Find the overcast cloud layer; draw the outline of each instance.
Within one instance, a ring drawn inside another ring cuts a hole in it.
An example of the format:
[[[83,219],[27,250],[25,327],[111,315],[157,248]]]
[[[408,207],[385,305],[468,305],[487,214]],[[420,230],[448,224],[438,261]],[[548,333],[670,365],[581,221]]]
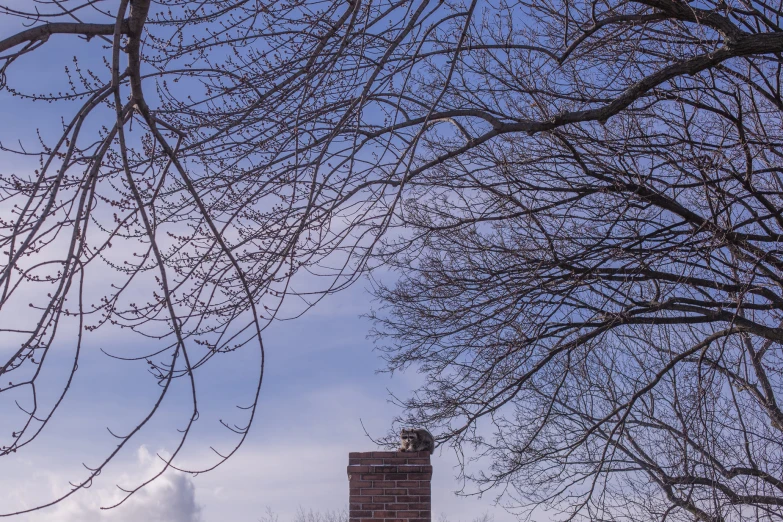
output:
[[[166,446],[179,422],[144,431],[138,443],[87,491],[80,492],[56,507],[11,519],[23,522],[223,522],[256,522],[269,505],[284,522],[291,521],[299,507],[324,511],[346,508],[348,501],[347,452],[378,449],[364,434],[361,421],[373,436],[384,436],[398,410],[388,402],[390,390],[404,397],[420,381],[416,373],[390,376],[376,373],[382,362],[365,336],[371,324],[357,316],[370,307],[369,297],[359,285],[329,299],[297,321],[280,323],[265,336],[268,360],[259,414],[245,445],[232,459],[214,471],[195,477],[175,472],[168,473],[116,509],[102,512],[99,508],[121,499],[117,484],[128,487],[151,475],[161,462],[154,454],[171,450]],[[143,411],[148,398],[134,386],[151,384],[131,377],[133,365],[113,361],[96,351],[77,376],[79,380],[57,422],[35,446],[13,456],[0,472],[0,507],[4,512],[52,498],[54,494],[68,490],[68,480],[78,479],[81,462],[93,465],[95,450],[116,444],[105,428],[121,433]],[[244,403],[242,380],[253,356],[236,355],[237,359],[224,358],[226,366],[203,380],[199,427],[190,440],[185,463],[207,463],[212,457],[210,445],[222,450],[231,440],[230,433],[218,427],[217,419],[233,415],[234,405]],[[505,511],[494,507],[491,498],[457,498],[452,492],[460,487],[454,477],[457,458],[449,451],[437,451],[433,458],[433,519],[445,513],[452,522],[467,522],[487,511],[494,513],[496,522],[513,520]],[[100,335],[98,344],[106,346],[110,339]],[[176,401],[171,408],[171,418],[177,417]]]

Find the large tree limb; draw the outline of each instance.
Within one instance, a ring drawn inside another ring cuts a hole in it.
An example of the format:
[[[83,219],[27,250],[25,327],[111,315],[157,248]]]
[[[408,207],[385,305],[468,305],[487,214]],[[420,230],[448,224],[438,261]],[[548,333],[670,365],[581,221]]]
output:
[[[114,34],[115,24],[98,24],[71,22],[60,22],[41,25],[20,32],[10,37],[0,41],[0,53],[26,42],[45,41],[53,34],[75,34],[89,37],[103,35],[110,35]],[[129,34],[129,25],[127,20],[124,19],[121,30],[122,34]]]
[[[130,4],[130,16],[127,22],[130,37],[125,49],[128,55],[128,66],[130,73],[131,96],[138,101],[143,99],[141,83],[141,60],[140,53],[141,35],[148,13],[150,6],[150,0],[138,0]]]
[[[505,124],[495,130],[502,132],[524,132],[531,134],[552,130],[565,125],[590,121],[604,122],[631,105],[649,91],[665,82],[684,75],[694,75],[717,65],[729,59],[734,58],[783,52],[783,33],[765,33],[763,34],[745,35],[717,50],[675,63],[653,73],[630,86],[618,97],[610,103],[598,108],[562,113],[546,121],[529,120]]]
[[[685,3],[672,0],[636,0],[640,3],[652,7],[661,11],[670,17],[683,21],[701,24],[712,28],[719,32],[728,42],[734,42],[743,36],[744,32],[726,17],[722,16],[715,11],[700,9]]]

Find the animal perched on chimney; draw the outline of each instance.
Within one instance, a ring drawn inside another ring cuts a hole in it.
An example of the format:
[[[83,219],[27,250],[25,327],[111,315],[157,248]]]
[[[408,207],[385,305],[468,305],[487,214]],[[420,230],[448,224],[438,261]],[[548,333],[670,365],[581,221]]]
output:
[[[399,450],[401,452],[411,452],[426,451],[431,454],[434,453],[435,445],[434,437],[425,429],[408,429],[402,428],[400,435],[401,440]]]

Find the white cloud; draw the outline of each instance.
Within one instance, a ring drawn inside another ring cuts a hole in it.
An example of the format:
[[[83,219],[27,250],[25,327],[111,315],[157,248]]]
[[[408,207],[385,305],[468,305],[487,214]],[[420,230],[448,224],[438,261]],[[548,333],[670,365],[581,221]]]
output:
[[[116,474],[105,473],[93,487],[53,508],[11,520],[22,522],[219,522],[257,522],[269,505],[283,522],[291,522],[299,507],[321,511],[344,509],[348,502],[347,464],[349,451],[371,451],[376,446],[365,437],[359,419],[374,437],[385,435],[398,409],[388,402],[388,389],[403,398],[420,383],[422,376],[412,371],[394,377],[373,374],[380,362],[363,336],[369,324],[356,319],[350,306],[361,306],[357,296],[357,304],[346,303],[333,318],[310,314],[298,322],[281,324],[265,333],[269,364],[256,420],[245,444],[235,456],[215,470],[192,479],[188,474],[168,473],[112,511],[99,510],[121,498],[115,484],[131,486],[150,476],[160,460],[140,448],[135,464],[131,455],[113,464]],[[47,438],[3,463],[0,479],[0,512],[47,500],[73,477],[81,461],[92,462],[91,453],[100,453],[98,444],[115,444],[114,439],[96,437],[92,429],[106,425],[121,433],[144,404],[135,382],[100,360],[80,371],[103,371],[100,381],[93,381],[93,373],[79,376],[89,386],[71,397],[70,409],[60,415],[68,421],[51,429]],[[513,517],[493,504],[490,494],[481,499],[457,497],[452,492],[460,487],[455,478],[456,455],[445,449],[433,455],[433,520],[443,513],[453,522],[469,522],[486,511],[495,515],[495,522],[509,522]],[[243,372],[233,367],[232,380],[206,381],[200,407],[201,423],[223,413],[220,405],[235,403],[239,395],[236,389]],[[192,468],[214,463],[216,458],[208,449],[210,445],[225,453],[233,440],[227,433],[207,427],[193,439],[181,463]],[[151,449],[163,446],[166,437],[152,426],[147,434]],[[92,399],[96,388],[101,390],[100,411]],[[327,302],[321,308],[338,308]]]
[[[137,472],[116,477],[113,482],[109,477],[102,477],[100,483],[107,485],[100,487],[96,485],[86,491],[79,492],[51,509],[43,510],[19,516],[16,520],[27,522],[53,521],[58,522],[203,522],[201,506],[196,502],[196,489],[190,476],[176,471],[168,471],[161,477],[132,496],[123,504],[113,509],[101,510],[102,506],[114,504],[122,498],[123,494],[114,484],[138,484],[139,480],[149,476],[159,469],[161,461],[142,446],[137,453]],[[46,473],[47,479],[51,486],[51,494],[62,494],[63,490],[54,484],[61,483],[56,474]],[[19,502],[29,505],[29,501],[23,497],[26,488],[16,488],[15,493]]]
[[[348,504],[347,454],[352,451],[371,451],[379,449],[364,435],[359,418],[374,436],[385,435],[387,427],[397,409],[384,400],[382,382],[377,382],[378,390],[347,383],[308,391],[285,399],[284,408],[295,412],[284,417],[282,409],[262,409],[261,416],[251,432],[250,441],[230,460],[214,471],[199,476],[194,480],[204,505],[205,521],[257,522],[268,505],[278,515],[280,522],[292,522],[299,507],[323,512],[344,509]],[[445,449],[432,456],[434,471],[432,486],[433,520],[443,513],[452,522],[468,522],[486,513],[494,515],[495,522],[510,522],[514,517],[493,503],[493,494],[483,498],[455,496],[454,492],[461,485],[454,479],[458,460],[453,451]]]
[[[321,511],[343,509],[348,503],[348,483],[346,469],[349,451],[372,451],[376,446],[363,435],[359,417],[373,435],[383,435],[397,408],[385,402],[384,391],[385,379],[370,386],[349,383],[304,390],[292,395],[276,394],[281,399],[263,407],[246,444],[233,458],[215,470],[195,478],[175,472],[167,473],[114,510],[100,511],[99,507],[109,505],[122,498],[115,485],[130,486],[151,475],[161,461],[143,447],[138,450],[135,462],[120,461],[114,465],[127,473],[103,476],[91,489],[83,490],[56,507],[11,519],[20,522],[213,522],[225,520],[233,522],[258,522],[268,505],[278,514],[280,522],[291,522],[299,507]],[[51,499],[54,493],[61,492],[66,478],[73,478],[73,459],[64,458],[73,448],[49,446],[48,455],[13,456],[0,478],[0,511]],[[491,495],[482,499],[457,497],[452,492],[460,486],[454,478],[457,460],[452,451],[436,451],[432,461],[435,469],[432,487],[434,521],[442,512],[453,522],[468,522],[486,512],[494,513],[496,522],[508,522],[514,518],[493,505]],[[214,463],[214,458],[201,440],[202,453],[193,455],[195,462],[184,462],[194,465]],[[22,475],[29,477],[28,481],[15,480]]]
[[[280,522],[292,522],[299,508],[324,512],[347,508],[349,495],[346,469],[349,451],[371,451],[378,448],[358,437],[350,437],[345,440],[319,443],[315,441],[290,443],[283,441],[277,444],[271,442],[244,448],[223,467],[195,478],[195,482],[204,505],[204,521],[257,522],[263,515],[266,507],[270,507],[279,517]],[[468,522],[488,513],[494,516],[495,522],[510,522],[514,517],[494,504],[492,494],[483,498],[455,496],[454,491],[460,487],[454,476],[457,457],[449,450],[433,454],[432,461],[434,472],[432,487],[432,517],[435,521],[442,513],[450,522]]]

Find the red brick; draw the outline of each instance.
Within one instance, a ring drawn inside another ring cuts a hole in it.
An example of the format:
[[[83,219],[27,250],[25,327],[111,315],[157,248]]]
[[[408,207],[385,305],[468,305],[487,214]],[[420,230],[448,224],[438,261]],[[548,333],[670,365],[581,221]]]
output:
[[[362,455],[368,455],[364,457],[349,457],[349,465],[384,465],[384,459],[377,458],[373,458],[370,454],[359,454]]]
[[[386,473],[384,476],[384,480],[407,480],[408,478],[408,474],[404,473]]]
[[[404,503],[389,503],[385,505],[385,509],[390,510],[400,510],[419,509],[417,508],[413,508],[410,504]]]
[[[427,522],[431,522],[431,483],[432,468],[428,452],[409,453],[405,452],[366,452],[349,454],[349,464],[347,471],[350,479],[349,522]]]
[[[398,465],[388,465],[384,464],[383,466],[373,466],[373,472],[378,473],[397,473],[401,471]]]
[[[406,457],[406,454],[404,454],[400,455],[400,452],[386,452],[374,451],[376,452],[372,452],[372,457],[377,458],[389,458],[402,457]]]
[[[357,458],[361,459],[374,458],[378,458],[374,455],[378,452],[371,451],[367,451],[369,452],[350,452],[348,456],[350,458]],[[412,455],[414,454],[409,454]]]
[[[363,509],[375,511],[376,510],[382,510],[386,509],[386,508],[384,503],[364,503],[362,507]]]
[[[409,459],[402,457],[394,457],[392,458],[385,458],[383,459],[383,463],[387,465],[391,465],[410,464]]]

